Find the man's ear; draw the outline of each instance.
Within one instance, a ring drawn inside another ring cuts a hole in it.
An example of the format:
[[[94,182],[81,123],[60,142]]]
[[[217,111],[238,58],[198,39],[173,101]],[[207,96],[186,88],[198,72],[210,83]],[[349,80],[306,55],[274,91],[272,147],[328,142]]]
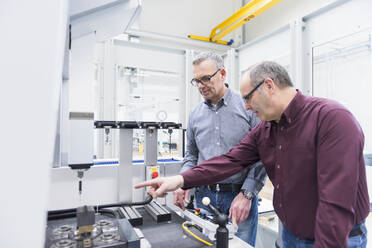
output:
[[[270,95],[272,95],[275,91],[277,87],[277,86],[271,78],[266,78],[264,82],[264,83],[263,87],[267,90]]]
[[[227,79],[226,78],[226,74],[227,74],[225,69],[223,67],[221,70],[220,68],[220,73],[222,77],[223,80]]]

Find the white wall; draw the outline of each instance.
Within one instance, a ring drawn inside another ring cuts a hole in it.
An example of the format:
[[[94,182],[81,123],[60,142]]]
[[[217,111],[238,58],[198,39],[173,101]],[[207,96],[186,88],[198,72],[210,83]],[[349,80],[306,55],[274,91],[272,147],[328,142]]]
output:
[[[349,109],[354,115],[361,125],[365,135],[365,146],[364,153],[372,153],[372,116],[369,109],[370,101],[370,93],[372,89],[372,75],[370,70],[372,63],[371,43],[372,23],[370,16],[372,9],[372,2],[369,0],[356,0],[349,1],[335,8],[310,18],[306,19],[306,34],[308,46],[312,48],[311,52],[316,56],[323,56],[324,60],[312,66],[313,77],[312,91],[314,96],[325,97],[337,100]],[[348,15],[354,16],[350,20],[344,17]],[[337,55],[335,56],[329,55],[332,53]]]
[[[151,0],[143,0],[142,11],[138,21],[138,27],[141,30],[187,38],[189,34],[204,36],[208,37],[212,29],[230,16],[240,8],[242,1],[240,0],[202,0],[204,1],[196,0],[159,0],[155,1]],[[227,40],[233,38],[238,46],[241,36],[241,30],[237,30],[222,39]]]
[[[239,72],[243,71],[252,65],[258,62],[265,60],[274,60],[280,63],[284,66],[286,62],[289,62],[288,59],[291,53],[291,46],[290,31],[289,27],[268,37],[243,48],[239,50]]]
[[[153,70],[168,71],[183,74],[184,68],[184,55],[182,54],[170,53],[161,51],[144,49],[139,48],[116,45],[114,50],[115,58],[115,63],[121,65],[127,65],[125,66],[144,68]]]
[[[372,27],[372,21],[369,15],[372,8],[372,2],[369,0],[354,0],[350,1],[339,1],[344,3],[339,6],[331,9],[330,10],[315,16],[307,18],[306,23],[306,32],[308,32],[308,42],[315,46],[334,39]],[[344,18],[348,16],[353,16],[353,18]]]
[[[84,205],[92,205],[113,203],[117,201],[118,190],[117,185],[117,166],[98,166],[89,170],[84,173],[81,198],[78,193],[78,180],[76,172],[67,167],[53,169],[51,176],[51,185],[48,206],[48,210],[63,209],[76,207]]]
[[[94,49],[95,45],[94,32],[76,39],[72,40],[71,51],[71,68],[70,72],[69,93],[69,108],[70,112],[93,112],[94,108],[93,98],[94,80]]]
[[[372,201],[372,166],[366,166],[366,172],[367,180],[367,184],[368,188],[369,196],[370,201]],[[369,230],[369,234],[371,231],[372,230]]]
[[[25,1],[1,0],[0,5],[0,28],[1,32],[0,47],[0,82],[1,125],[0,130],[1,163],[0,184],[0,218],[3,224],[0,228],[0,246],[9,248],[16,247],[44,247],[47,202],[50,183],[50,171],[52,166],[57,124],[59,96],[62,80],[62,75],[64,48],[66,38],[68,1],[53,1],[45,0]]]
[[[80,1],[76,1],[70,5],[70,14],[73,15],[80,14],[93,9],[101,7],[103,5],[111,4],[117,2],[117,0],[78,0]]]
[[[245,29],[245,41],[248,42],[263,35],[267,34],[283,26],[296,19],[297,17],[304,16],[317,10],[331,3],[338,1],[339,0],[313,0],[309,1],[289,0],[283,0],[274,6],[257,17],[253,19],[244,25]]]

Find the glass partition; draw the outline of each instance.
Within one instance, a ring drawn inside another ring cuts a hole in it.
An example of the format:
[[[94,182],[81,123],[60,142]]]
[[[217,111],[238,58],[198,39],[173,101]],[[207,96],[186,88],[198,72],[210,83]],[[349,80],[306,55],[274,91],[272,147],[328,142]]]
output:
[[[341,103],[352,112],[360,124],[364,132],[365,138],[365,143],[364,154],[372,154],[372,114],[368,108],[371,104],[371,100],[370,95],[372,91],[372,75],[371,36],[371,29],[367,31],[356,33],[334,40],[322,44],[313,48],[313,96],[322,97],[333,99]]]

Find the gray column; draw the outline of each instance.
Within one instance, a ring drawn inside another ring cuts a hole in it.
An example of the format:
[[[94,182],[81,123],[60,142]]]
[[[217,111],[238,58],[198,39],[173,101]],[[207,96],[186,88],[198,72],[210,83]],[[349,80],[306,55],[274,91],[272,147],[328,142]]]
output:
[[[133,182],[132,184],[133,176],[133,166],[132,162],[133,158],[133,129],[120,129],[119,134],[119,144],[120,150],[119,154],[118,179],[118,201],[132,201],[133,189]]]

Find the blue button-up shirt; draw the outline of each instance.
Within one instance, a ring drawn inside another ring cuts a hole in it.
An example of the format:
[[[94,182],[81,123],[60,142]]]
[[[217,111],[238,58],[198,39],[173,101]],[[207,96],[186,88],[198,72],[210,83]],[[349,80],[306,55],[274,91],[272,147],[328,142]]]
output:
[[[212,105],[210,101],[207,100],[201,103],[191,112],[187,129],[187,147],[181,173],[186,171],[198,164],[215,156],[220,155],[225,153],[235,146],[246,136],[250,129],[257,125],[260,121],[252,111],[246,111],[241,96],[228,88],[225,94],[216,105]],[[258,163],[250,170],[245,170],[218,183],[226,183],[243,184],[242,189],[247,189],[257,194],[261,189],[264,184],[266,173],[262,163]]]

